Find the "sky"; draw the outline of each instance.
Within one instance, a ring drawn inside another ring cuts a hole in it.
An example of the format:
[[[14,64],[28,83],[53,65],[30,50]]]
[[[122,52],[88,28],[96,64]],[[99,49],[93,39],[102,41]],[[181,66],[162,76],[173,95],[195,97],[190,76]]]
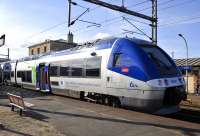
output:
[[[67,39],[67,34],[70,30],[74,35],[75,42],[84,42],[108,36],[124,37],[126,36],[140,38],[149,40],[147,36],[136,34],[129,34],[124,31],[125,30],[137,32],[139,31],[126,21],[120,16],[125,16],[128,20],[150,36],[151,33],[150,22],[143,19],[118,12],[79,0],[72,0],[78,4],[72,7],[72,11],[71,20],[73,20],[88,8],[90,9],[84,15],[79,18],[79,20],[92,22],[102,25],[98,27],[91,24],[79,21],[76,21],[75,24],[68,28],[68,0],[0,0],[0,36],[6,33],[6,45],[0,48],[0,52],[5,54],[8,48],[10,48],[10,55],[11,59],[17,59],[28,55],[28,51],[27,47],[36,43],[38,43],[48,39],[56,40],[57,39]],[[163,49],[171,56],[173,51],[173,58],[186,58],[186,49],[184,41],[177,35],[181,32],[187,40],[189,49],[189,57],[200,57],[200,45],[198,41],[200,37],[200,0],[158,0],[158,45]],[[146,15],[151,16],[151,0],[124,0],[124,5],[126,8]],[[121,0],[101,0],[117,5],[122,5]]]

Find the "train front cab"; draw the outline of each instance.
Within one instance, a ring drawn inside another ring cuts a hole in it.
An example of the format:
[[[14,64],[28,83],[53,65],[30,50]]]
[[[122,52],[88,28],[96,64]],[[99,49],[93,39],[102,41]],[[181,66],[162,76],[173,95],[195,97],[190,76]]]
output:
[[[112,73],[117,76],[112,78],[116,78],[123,77],[127,80],[125,80],[118,82],[117,86],[111,86],[117,90],[119,88],[127,88],[126,94],[130,94],[128,97],[123,94],[122,97],[124,99],[124,103],[134,107],[137,107],[145,110],[152,111],[158,110],[164,106],[169,107],[177,106],[183,98],[184,91],[183,89],[184,84],[180,79],[182,80],[182,78],[174,63],[167,54],[158,47],[151,46],[145,43],[136,43],[131,40],[126,39],[122,39],[117,41],[113,47],[109,60],[107,68]],[[169,83],[167,87],[165,86],[153,86],[158,83],[161,78],[165,84],[166,79]],[[162,58],[168,62],[161,62],[159,58]],[[172,86],[171,83],[176,81],[177,85]],[[169,69],[164,63],[169,64]],[[156,58],[152,57],[156,55]]]
[[[50,84],[49,69],[49,64],[45,63],[40,63],[40,64],[36,66],[36,89],[41,91],[44,92],[50,92],[51,90]]]

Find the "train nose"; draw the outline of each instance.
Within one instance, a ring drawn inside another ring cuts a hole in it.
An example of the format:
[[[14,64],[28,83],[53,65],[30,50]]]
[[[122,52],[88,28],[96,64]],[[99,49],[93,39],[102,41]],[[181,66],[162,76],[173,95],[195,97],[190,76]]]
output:
[[[164,98],[163,101],[163,105],[166,106],[174,106],[179,104],[182,100],[186,99],[187,96],[185,90],[183,86],[178,86],[180,87],[170,87],[165,90]]]

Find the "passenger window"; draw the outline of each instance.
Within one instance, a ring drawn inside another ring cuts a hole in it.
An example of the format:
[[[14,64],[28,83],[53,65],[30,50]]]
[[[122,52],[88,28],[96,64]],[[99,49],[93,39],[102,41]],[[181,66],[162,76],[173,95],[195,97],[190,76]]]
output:
[[[73,62],[72,60],[71,67],[71,76],[73,76],[78,77],[83,76],[84,65],[84,61],[82,60],[74,60]]]
[[[86,76],[89,77],[100,77],[101,63],[101,57],[94,57],[96,58],[91,58],[86,60]]]
[[[50,68],[49,72],[50,76],[59,76],[59,67],[57,66],[52,65],[54,66],[50,66]]]
[[[32,71],[17,71],[19,72],[22,79],[22,82],[27,82],[31,83],[32,81]],[[19,76],[18,75],[18,77],[19,77]]]
[[[21,77],[21,71],[17,71],[17,77]]]
[[[11,77],[14,77],[14,71],[11,71]]]
[[[67,67],[61,66],[60,69],[60,76],[69,76],[70,68],[71,67]]]
[[[60,76],[70,76],[70,62],[66,61],[62,61],[60,65]]]
[[[32,80],[32,72],[30,71],[26,71],[26,82],[30,82],[31,84]]]
[[[22,82],[25,82],[26,81],[25,72],[26,71],[21,71],[21,74]]]
[[[122,56],[122,53],[118,53],[114,54],[113,67],[119,67],[120,65],[121,60]]]

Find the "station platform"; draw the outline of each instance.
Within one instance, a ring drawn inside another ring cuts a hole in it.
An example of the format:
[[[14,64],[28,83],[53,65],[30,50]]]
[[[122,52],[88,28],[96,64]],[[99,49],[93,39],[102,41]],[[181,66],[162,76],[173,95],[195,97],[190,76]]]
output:
[[[193,94],[189,94],[187,97],[187,101],[183,101],[182,100],[181,105],[194,107],[199,108],[200,108],[200,93],[199,95]]]
[[[5,108],[4,114],[0,113],[0,121],[5,127],[3,130],[5,134],[2,135],[10,135],[14,133],[16,135],[41,135],[40,131],[47,130],[43,135],[56,135],[85,136],[122,136],[170,136],[195,136],[200,135],[200,131],[199,118],[191,118],[191,112],[188,113],[189,110],[182,110],[179,114],[168,116],[160,116],[128,109],[119,108],[115,108],[107,106],[74,99],[68,97],[64,97],[53,95],[49,95],[26,89],[20,88],[10,87],[6,87],[2,88],[0,95],[0,109]],[[36,106],[27,111],[24,112],[24,116],[20,117],[17,113],[10,111],[9,102],[8,98],[4,96],[7,95],[7,92],[18,94],[23,94],[24,100],[34,104]],[[200,114],[200,112],[196,112],[195,116]],[[0,128],[0,136],[3,134]]]

